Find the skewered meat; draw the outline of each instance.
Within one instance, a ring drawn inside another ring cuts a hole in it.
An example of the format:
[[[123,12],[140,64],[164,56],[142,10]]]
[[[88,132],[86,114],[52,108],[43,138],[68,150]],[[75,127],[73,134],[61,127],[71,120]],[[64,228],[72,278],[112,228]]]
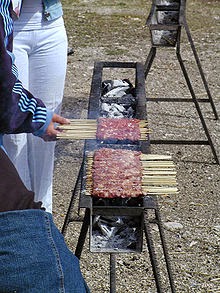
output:
[[[140,129],[139,124],[140,120],[136,119],[132,119],[124,118],[120,119],[110,118],[98,118],[98,123],[96,135],[97,139],[104,140],[108,139],[127,140],[136,141],[140,139],[141,137]]]
[[[141,178],[142,174],[141,167],[141,162],[140,158],[141,152],[121,149],[115,149],[103,148],[96,151],[94,155],[93,161],[92,172],[92,195],[96,197],[112,198],[117,197],[137,197],[142,195]]]

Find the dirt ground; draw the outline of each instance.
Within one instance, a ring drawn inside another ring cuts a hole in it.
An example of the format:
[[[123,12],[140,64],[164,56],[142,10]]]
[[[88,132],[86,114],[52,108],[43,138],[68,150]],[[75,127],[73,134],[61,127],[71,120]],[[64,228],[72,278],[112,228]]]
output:
[[[210,146],[204,145],[151,145],[151,153],[160,154],[171,154],[176,165],[179,195],[158,198],[160,213],[163,224],[176,288],[176,292],[220,292],[220,203],[219,199],[220,181],[220,170],[214,159]],[[74,50],[74,54],[68,57],[68,67],[63,105],[63,116],[71,118],[86,118],[94,63],[96,61],[128,61],[144,63],[151,47],[149,31],[145,24],[152,1],[134,0],[127,1],[121,0],[110,1],[92,0],[63,0],[65,21],[70,45]],[[187,20],[218,114],[220,114],[219,75],[219,64],[220,1],[187,0]],[[150,139],[207,139],[200,120],[193,103],[154,102],[148,101],[147,106],[147,118],[153,132]],[[54,218],[57,225],[61,229],[82,160],[84,141],[57,141],[54,177]],[[190,98],[190,93],[187,87],[173,48],[159,48],[146,82],[146,96],[151,98],[155,97]],[[116,291],[121,293],[128,292],[156,292],[148,250],[144,240],[143,252],[139,254],[119,254],[117,258],[116,275]],[[101,293],[109,292],[109,254],[89,252],[88,234],[81,258],[81,266],[83,274],[92,292]],[[182,28],[181,48],[182,56],[197,98],[208,98],[195,62],[194,56],[187,40],[184,28]],[[220,122],[214,118],[210,103],[199,103],[217,154],[220,160]],[[81,223],[74,222],[69,225],[65,239],[70,249],[74,252],[78,239]],[[134,72],[129,70],[105,72],[106,79],[120,79],[127,78],[134,81]],[[165,278],[163,278],[163,292],[171,292]],[[158,239],[156,247],[160,256],[161,247]],[[158,227],[154,227],[155,235]]]

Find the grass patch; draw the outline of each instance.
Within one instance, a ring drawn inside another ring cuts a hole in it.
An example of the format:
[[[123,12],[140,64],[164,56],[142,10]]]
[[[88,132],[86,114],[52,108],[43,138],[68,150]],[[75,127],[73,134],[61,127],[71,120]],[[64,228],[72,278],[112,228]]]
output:
[[[116,48],[114,49],[106,49],[105,51],[106,55],[114,56],[118,56],[125,55],[130,51],[125,49],[120,49]]]

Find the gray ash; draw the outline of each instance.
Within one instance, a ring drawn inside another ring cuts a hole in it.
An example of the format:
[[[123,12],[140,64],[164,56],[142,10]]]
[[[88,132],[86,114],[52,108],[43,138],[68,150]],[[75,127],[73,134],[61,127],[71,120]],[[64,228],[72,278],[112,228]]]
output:
[[[164,24],[169,25],[174,24],[178,24],[179,16],[179,11],[158,11],[157,14],[157,18],[158,24]]]
[[[180,1],[182,0],[158,0],[157,3],[157,5],[165,5],[170,6],[170,5],[178,7],[180,6]]]
[[[174,46],[176,42],[177,36],[177,31],[161,30],[152,30],[151,32],[152,36],[153,44],[157,45]]]
[[[93,218],[92,232],[91,239],[91,245],[90,247],[92,251],[97,252],[99,251],[104,252],[120,252],[125,251],[123,252],[140,251],[141,249],[141,244],[140,239],[142,239],[141,234],[141,221],[139,217],[127,216],[119,216],[121,217],[113,216],[106,216],[94,215]]]
[[[102,95],[100,99],[100,116],[107,118],[133,118],[135,115],[135,109],[137,104],[137,100],[135,96],[135,90],[133,86],[127,78],[123,80],[107,80],[102,82]]]

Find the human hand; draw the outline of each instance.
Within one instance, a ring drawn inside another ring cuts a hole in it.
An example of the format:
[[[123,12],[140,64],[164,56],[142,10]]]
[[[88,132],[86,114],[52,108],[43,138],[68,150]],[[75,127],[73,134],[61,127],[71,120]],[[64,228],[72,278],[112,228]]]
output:
[[[63,117],[59,115],[54,113],[51,121],[47,129],[45,135],[44,133],[43,138],[45,141],[49,141],[56,140],[56,135],[62,131],[58,129],[60,128],[55,128],[55,123],[61,124],[62,125],[66,124],[70,124],[70,120]]]

